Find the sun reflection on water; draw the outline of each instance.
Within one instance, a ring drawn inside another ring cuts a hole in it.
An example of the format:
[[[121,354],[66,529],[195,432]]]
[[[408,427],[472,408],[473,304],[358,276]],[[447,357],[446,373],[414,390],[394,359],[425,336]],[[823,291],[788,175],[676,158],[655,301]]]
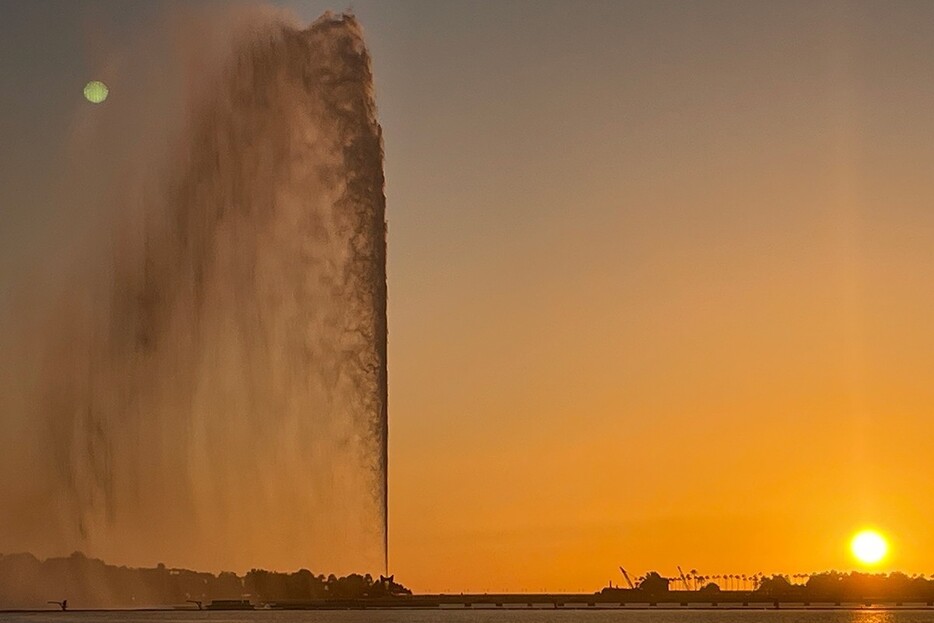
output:
[[[849,620],[852,623],[896,623],[895,613],[891,611],[876,610],[872,611],[868,610],[862,610],[860,611],[853,611]]]

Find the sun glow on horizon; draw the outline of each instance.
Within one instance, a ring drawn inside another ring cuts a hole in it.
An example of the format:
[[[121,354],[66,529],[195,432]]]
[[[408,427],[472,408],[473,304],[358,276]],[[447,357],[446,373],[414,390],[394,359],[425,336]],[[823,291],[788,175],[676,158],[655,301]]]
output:
[[[884,536],[875,530],[867,529],[856,533],[851,541],[850,547],[855,558],[860,562],[867,565],[872,565],[878,563],[885,557],[888,552],[888,544]]]

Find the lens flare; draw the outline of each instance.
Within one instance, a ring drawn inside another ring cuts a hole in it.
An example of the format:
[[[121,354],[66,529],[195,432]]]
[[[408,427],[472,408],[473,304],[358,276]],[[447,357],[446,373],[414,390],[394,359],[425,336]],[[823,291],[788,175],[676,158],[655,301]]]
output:
[[[109,93],[109,89],[103,82],[97,81],[91,81],[86,84],[83,92],[86,99],[90,102],[95,104],[99,104],[103,102],[107,99]]]

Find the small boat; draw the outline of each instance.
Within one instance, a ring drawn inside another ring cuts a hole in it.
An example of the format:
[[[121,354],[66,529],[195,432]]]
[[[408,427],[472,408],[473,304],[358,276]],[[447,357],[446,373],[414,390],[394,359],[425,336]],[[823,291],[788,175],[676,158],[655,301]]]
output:
[[[241,600],[213,600],[204,608],[208,610],[252,610],[255,608],[249,600],[243,599]]]

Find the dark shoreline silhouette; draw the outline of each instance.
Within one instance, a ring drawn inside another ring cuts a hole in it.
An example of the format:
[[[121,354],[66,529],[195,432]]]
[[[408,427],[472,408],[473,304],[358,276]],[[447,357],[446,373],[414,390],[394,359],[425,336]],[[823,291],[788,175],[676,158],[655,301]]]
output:
[[[692,574],[679,581],[682,590],[671,590],[675,581],[652,571],[635,580],[633,588],[607,587],[595,593],[573,594],[497,594],[415,595],[392,577],[351,574],[343,577],[316,575],[305,568],[291,573],[254,569],[241,576],[232,572],[210,573],[168,567],[140,568],[110,565],[77,552],[69,556],[41,561],[31,554],[0,555],[0,609],[45,610],[67,603],[69,609],[251,609],[257,607],[309,609],[481,607],[666,607],[714,606],[721,607],[863,607],[868,605],[934,607],[934,579],[900,573],[881,574],[828,572],[803,576],[728,576],[729,580],[743,578],[743,588],[723,590],[708,576]]]
[[[0,609],[48,609],[50,601],[67,602],[69,609],[170,607],[179,606],[211,608],[212,602],[245,601],[252,604],[276,602],[309,602],[392,598],[399,595],[410,595],[411,591],[396,582],[392,576],[374,578],[369,575],[352,574],[342,577],[319,574],[303,569],[290,573],[254,569],[241,576],[228,571],[216,574],[167,567],[161,564],[154,568],[137,568],[111,565],[76,552],[69,556],[41,561],[31,554],[0,555]]]
[[[797,603],[802,605],[855,603],[870,604],[898,604],[908,603],[934,605],[934,580],[921,575],[910,576],[900,572],[870,574],[870,573],[829,571],[824,573],[768,576],[763,574],[716,576],[738,585],[742,579],[742,588],[723,589],[709,576],[698,575],[694,572],[679,579],[685,590],[671,590],[670,585],[677,580],[651,572],[640,578],[633,588],[607,587],[597,594],[602,598],[627,602],[646,601],[651,603],[665,601],[684,603]],[[806,581],[798,584],[791,581],[799,578]]]

